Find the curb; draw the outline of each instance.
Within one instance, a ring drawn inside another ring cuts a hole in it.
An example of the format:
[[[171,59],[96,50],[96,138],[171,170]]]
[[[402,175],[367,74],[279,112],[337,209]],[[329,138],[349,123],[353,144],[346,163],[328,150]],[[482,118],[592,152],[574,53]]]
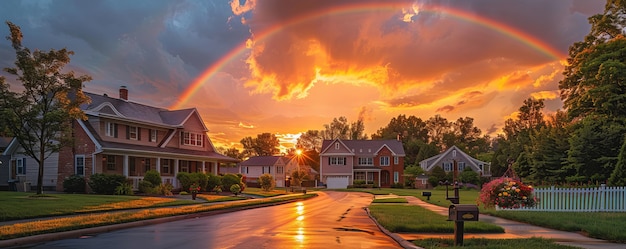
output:
[[[421,247],[419,247],[408,241],[404,239],[398,235],[389,231],[381,225],[378,222],[370,213],[369,208],[365,207],[364,209],[370,218],[383,233],[390,237],[394,240],[401,246],[405,249],[425,249]]]

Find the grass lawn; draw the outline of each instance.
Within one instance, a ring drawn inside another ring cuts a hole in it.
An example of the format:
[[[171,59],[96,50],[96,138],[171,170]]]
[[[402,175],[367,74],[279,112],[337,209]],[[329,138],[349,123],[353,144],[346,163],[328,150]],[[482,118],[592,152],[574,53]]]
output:
[[[269,191],[265,191],[260,188],[256,188],[246,187],[242,194],[246,194],[253,195],[264,197],[270,197],[288,194],[284,189],[285,188],[280,189],[276,189]]]
[[[458,247],[454,246],[454,240],[448,239],[429,239],[413,241],[415,245],[428,249],[445,248],[482,249],[507,249],[511,248],[522,249],[534,249],[538,248],[547,249],[573,249],[578,247],[565,246],[557,244],[549,240],[540,238],[533,238],[529,239],[503,239],[499,240],[479,239],[464,239],[463,247]]]
[[[376,204],[372,204],[369,208],[373,217],[383,226],[391,232],[400,233],[448,233],[452,234],[454,231],[454,222],[447,221],[447,217],[415,205],[387,204],[382,205]],[[493,224],[481,222],[465,222],[465,227],[464,231],[468,233],[505,233],[503,228]]]
[[[0,191],[0,221],[16,220],[41,217],[54,216],[82,213],[97,212],[112,210],[129,209],[196,204],[196,202],[171,198],[136,196],[102,195],[72,194],[52,194],[41,197],[30,197],[34,193],[12,192]]]
[[[590,237],[618,242],[622,243],[626,242],[626,231],[623,229],[615,229],[623,227],[626,222],[626,213],[588,212],[576,212],[578,213],[566,212],[512,211],[496,211],[493,209],[486,209],[480,204],[478,209],[482,213],[535,225],[564,231],[579,232],[586,234]],[[422,200],[440,206],[447,207],[451,204],[446,198],[446,193],[445,188],[441,188],[428,190],[414,189],[350,189],[346,191],[357,191],[366,192],[374,194],[394,194],[404,196],[414,196]],[[460,189],[459,194],[461,204],[476,204],[479,194],[479,190],[468,190]],[[433,193],[429,201],[426,197],[421,195],[425,191]],[[453,189],[450,189],[449,195],[453,195]]]
[[[3,240],[40,234],[74,230],[84,228],[123,223],[165,217],[228,209],[282,202],[310,198],[316,196],[315,194],[308,194],[270,198],[256,199],[240,202],[229,202],[221,203],[188,205],[175,207],[166,207],[136,210],[131,210],[116,212],[87,214],[78,216],[62,217],[55,219],[25,222],[9,225],[0,226],[0,240]]]
[[[379,199],[374,199],[372,203],[408,203],[408,201],[404,198],[383,198]]]

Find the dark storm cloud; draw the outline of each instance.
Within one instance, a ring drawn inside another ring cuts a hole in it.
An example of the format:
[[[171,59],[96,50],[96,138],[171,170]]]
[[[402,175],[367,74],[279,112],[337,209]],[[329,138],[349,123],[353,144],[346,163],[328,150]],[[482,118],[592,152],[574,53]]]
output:
[[[238,45],[242,44],[249,35],[248,29],[239,22],[230,22],[230,4],[225,1],[176,1],[154,0],[122,1],[117,0],[97,1],[58,0],[52,1],[28,1],[9,0],[0,2],[0,15],[20,26],[24,34],[24,44],[29,47],[45,50],[53,48],[57,49],[65,47],[75,52],[70,66],[93,76],[94,80],[86,85],[88,91],[92,83],[98,89],[116,89],[121,84],[127,85],[134,95],[142,100],[163,105],[170,104],[176,94],[171,94],[163,98],[150,99],[146,94],[164,93],[180,93],[192,82],[195,77]],[[0,42],[0,66],[4,67],[13,62],[14,54],[7,42]],[[3,35],[8,33],[8,28],[4,25],[0,29]]]

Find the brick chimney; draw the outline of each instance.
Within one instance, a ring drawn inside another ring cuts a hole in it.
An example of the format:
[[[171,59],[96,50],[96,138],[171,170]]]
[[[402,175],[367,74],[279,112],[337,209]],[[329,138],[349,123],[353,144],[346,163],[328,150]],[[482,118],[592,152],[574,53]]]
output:
[[[128,88],[127,90],[126,86],[121,86],[119,90],[119,98],[124,100],[128,100]]]

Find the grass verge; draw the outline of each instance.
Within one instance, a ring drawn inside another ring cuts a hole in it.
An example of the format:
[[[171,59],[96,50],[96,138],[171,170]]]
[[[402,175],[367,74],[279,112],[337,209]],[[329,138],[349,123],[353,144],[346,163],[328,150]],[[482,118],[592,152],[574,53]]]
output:
[[[62,218],[19,223],[11,225],[0,226],[0,240],[2,240],[48,233],[74,230],[78,229],[108,225],[173,216],[205,212],[228,209],[270,204],[309,198],[316,196],[316,194],[307,194],[305,195],[287,196],[281,197],[258,199],[252,199],[244,201],[236,202],[190,205],[175,207],[166,207],[149,209],[124,211],[107,213],[88,214]]]
[[[171,198],[136,196],[100,195],[74,194],[48,194],[44,197],[31,197],[33,193],[13,192],[7,192],[1,191],[0,196],[0,221],[7,221],[43,217],[67,215],[79,213],[86,213],[107,211],[112,210],[145,208],[196,204],[196,202]]]
[[[380,205],[372,204],[369,208],[372,215],[380,224],[388,230],[395,233],[454,233],[454,222],[447,221],[447,217],[438,214],[419,206],[409,205]],[[493,224],[481,222],[466,222],[464,231],[467,233],[505,233],[503,228]]]
[[[557,244],[550,240],[539,238],[532,238],[530,239],[501,239],[497,240],[485,239],[464,239],[463,247],[454,246],[454,240],[450,239],[428,239],[412,241],[416,245],[428,249],[447,248],[480,249],[508,249],[512,248],[521,249],[534,249],[538,248],[547,249],[573,249],[578,247],[565,246]]]
[[[626,213],[588,212],[582,212],[574,213],[570,212],[510,211],[496,211],[493,209],[486,209],[481,205],[479,205],[480,212],[486,214],[539,226],[565,231],[582,233],[590,237],[622,243],[626,243],[626,232],[622,229],[615,229],[622,227],[626,222]],[[414,196],[432,204],[444,207],[448,207],[450,203],[446,198],[446,193],[445,188],[438,188],[429,190],[413,189],[350,189],[346,191],[355,191],[366,192],[374,194],[394,194],[402,196]],[[478,190],[468,189],[462,189],[459,194],[461,204],[477,204],[477,200],[480,193]],[[429,200],[421,194],[425,191],[431,192],[432,195]],[[451,188],[449,194],[454,194]]]
[[[374,203],[408,203],[408,201],[404,198],[382,198],[380,199],[375,199],[371,202]]]

